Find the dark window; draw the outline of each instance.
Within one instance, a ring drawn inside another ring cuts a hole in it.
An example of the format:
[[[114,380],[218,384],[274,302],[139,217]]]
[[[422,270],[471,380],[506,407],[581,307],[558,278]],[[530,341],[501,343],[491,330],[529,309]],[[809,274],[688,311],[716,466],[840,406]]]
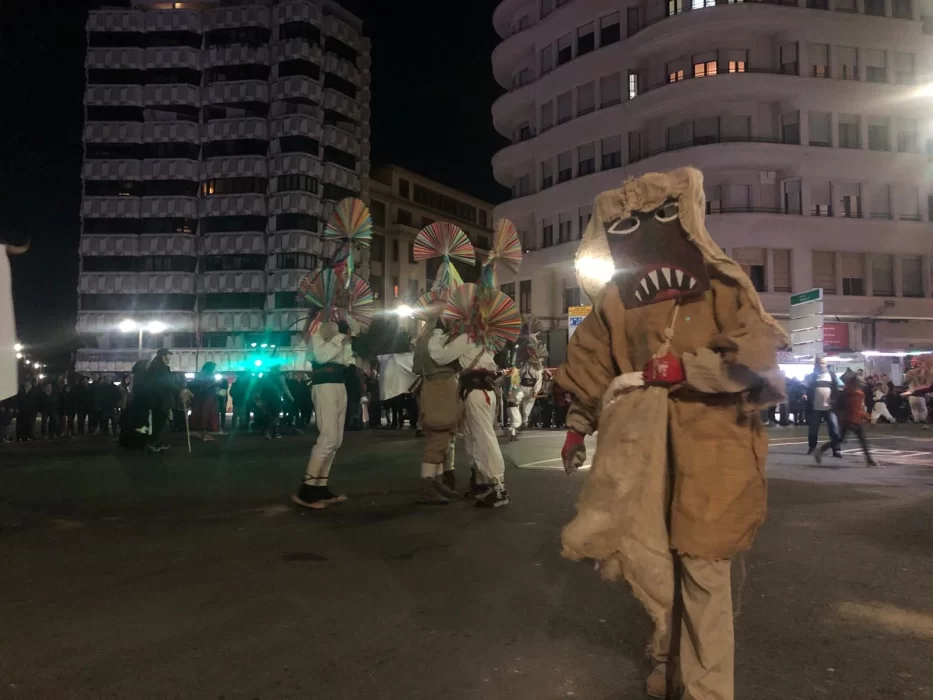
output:
[[[203,258],[204,264],[204,271],[221,271],[256,270],[261,271],[265,269],[266,255],[211,255]]]
[[[136,272],[139,268],[139,258],[128,256],[86,256],[81,258],[81,268],[83,272]]]
[[[278,33],[280,39],[305,39],[312,43],[319,43],[321,34],[320,29],[310,23],[299,21],[292,21],[280,25]]]
[[[399,178],[399,196],[408,199],[410,195],[410,185],[409,181],[403,178]]]
[[[140,218],[141,228],[141,233],[146,234],[164,234],[173,233],[196,234],[198,226],[198,219],[176,218]]]
[[[580,159],[578,162],[578,176],[584,176],[595,172],[595,154],[594,156]]]
[[[326,127],[328,125],[351,124],[356,124],[357,122],[351,118],[335,110],[329,109],[323,109],[323,123]]]
[[[276,231],[287,230],[303,230],[313,232],[319,231],[319,220],[312,215],[299,213],[284,213],[276,215],[275,220]]]
[[[274,296],[274,305],[276,309],[285,308],[297,308],[303,305],[299,299],[297,293],[293,291],[287,291],[285,292],[276,292]]]
[[[515,291],[515,283],[513,282],[511,283],[505,283],[499,286],[503,294],[504,294],[514,301],[516,300]]]
[[[385,226],[386,218],[386,207],[383,202],[376,200],[372,200],[369,208],[374,225],[379,226]]]
[[[580,35],[578,33],[577,44],[577,55],[580,56],[593,51],[595,47],[595,33],[591,29],[588,33]]]
[[[172,113],[172,120],[194,122],[199,122],[201,111],[198,107],[183,105],[160,105],[156,108],[161,111]]]
[[[384,278],[381,276],[372,275],[372,273],[369,278],[370,286],[375,300],[380,300],[383,298],[384,288]]]
[[[122,106],[87,106],[87,122],[104,121],[144,122],[143,107]]]
[[[860,278],[843,278],[842,283],[843,295],[848,296],[865,296],[864,280]]]
[[[89,32],[87,40],[88,47],[142,47],[144,42],[142,33],[130,32],[103,31],[105,32]]]
[[[379,234],[374,234],[371,240],[370,249],[370,258],[372,261],[381,263],[385,262],[385,238]]]
[[[206,83],[210,84],[218,82],[250,80],[255,80],[266,81],[269,77],[269,67],[267,66],[252,64],[236,65],[215,66],[208,69],[206,77]]]
[[[221,105],[208,105],[203,108],[204,121],[210,121],[219,119],[251,117],[260,118],[268,118],[269,106],[267,103],[255,102],[238,102],[235,107],[229,107]]]
[[[568,43],[567,45],[557,51],[557,65],[561,65],[569,62],[572,58],[572,46]]]
[[[172,346],[179,348],[192,348],[196,347],[196,342],[195,334],[191,332],[179,332],[175,331],[172,335]]]
[[[282,153],[295,152],[307,153],[315,156],[319,156],[319,143],[316,139],[306,136],[284,136],[279,138],[279,145]]]
[[[197,268],[197,258],[190,256],[145,256],[139,259],[139,270],[145,272],[183,272],[194,273]]]
[[[402,209],[397,209],[396,223],[408,226],[412,226],[412,215],[410,211]]]
[[[228,340],[229,334],[224,332],[210,332],[202,334],[202,347],[209,348],[226,348]]]
[[[868,82],[884,83],[887,82],[887,71],[886,67],[868,66],[866,68],[866,78]]]
[[[185,180],[155,180],[142,182],[142,196],[175,196],[196,197],[198,190],[198,183]]]
[[[87,72],[87,85],[140,85],[145,83],[145,71],[128,69],[89,69]]]
[[[267,182],[266,178],[252,177],[237,177],[235,178],[225,178],[206,181],[202,184],[202,195],[206,196],[213,195],[241,194],[250,193],[266,194]]]
[[[626,12],[627,30],[627,36],[631,37],[641,29],[640,22],[639,9],[636,7],[629,7]]]
[[[277,192],[298,191],[302,191],[317,194],[318,190],[318,180],[312,176],[297,174],[289,174],[277,176],[276,187]]]
[[[409,264],[414,264],[417,262],[414,256],[414,244],[411,242],[408,246],[408,260]]]
[[[148,31],[143,34],[144,45],[150,47],[163,47],[186,46],[192,48],[200,49],[202,44],[202,38],[200,34],[195,32],[183,31],[175,30],[177,31]]]
[[[542,247],[545,248],[553,246],[554,242],[553,233],[553,225],[545,225],[542,230]]]
[[[358,193],[348,188],[331,183],[324,183],[322,197],[324,199],[338,201],[343,199],[356,197]]]
[[[205,158],[232,156],[266,156],[268,149],[268,144],[265,140],[251,139],[240,139],[242,140],[220,141],[214,141],[205,144],[203,149]]]
[[[238,27],[218,29],[209,31],[205,34],[205,47],[225,46],[237,44],[244,44],[252,46],[258,46],[269,43],[271,34],[268,29],[255,26]]]
[[[546,189],[553,186],[553,175],[542,175],[541,189]]]
[[[137,234],[140,230],[140,219],[134,218],[85,218],[83,221],[83,232],[89,234]]]
[[[914,130],[907,130],[905,131],[899,131],[897,135],[897,146],[898,152],[919,152],[918,132]]]
[[[912,4],[912,0],[892,0],[892,16],[896,18],[908,19],[912,19],[913,15]]]
[[[278,77],[283,78],[293,76],[305,76],[316,80],[320,80],[320,69],[318,65],[309,61],[301,59],[291,59],[281,61],[278,65]]]
[[[234,293],[207,294],[203,296],[203,309],[212,310],[237,309],[263,309],[265,304],[265,299],[266,295],[263,293],[253,293],[240,292]]]
[[[520,313],[531,313],[531,280],[524,280],[519,283],[520,288],[519,291],[519,299]]]
[[[621,150],[608,153],[603,153],[602,156],[601,169],[604,170],[621,167]]]
[[[143,158],[154,159],[161,159],[172,158],[197,160],[199,157],[199,148],[198,144],[179,142],[170,142],[166,143],[153,143],[143,144]],[[212,144],[208,144],[205,149],[209,148]]]
[[[840,148],[860,148],[860,125],[857,123],[844,123],[840,122],[838,125],[839,145]]]
[[[765,277],[765,265],[751,265],[745,267],[747,274],[757,292],[766,292]]]
[[[399,262],[399,242],[397,238],[392,240],[392,262]]]
[[[331,146],[324,146],[323,151],[323,160],[326,162],[331,162],[341,166],[350,170],[356,170],[356,159],[353,155]]]
[[[200,86],[201,82],[201,72],[193,69],[183,68],[174,68],[166,69],[151,69],[146,71],[145,78],[145,83],[154,85],[167,84],[184,84]]]
[[[868,124],[868,149],[878,151],[886,151],[890,150],[889,133],[887,126],[881,125],[876,125]]]
[[[413,200],[422,205],[448,214],[466,221],[477,222],[477,211],[476,207],[452,197],[445,195],[415,183]]]
[[[123,143],[88,143],[85,148],[85,157],[88,159],[140,159],[143,151],[139,144]]]
[[[180,294],[144,294],[140,295],[118,294],[104,294],[100,295],[81,295],[80,300],[80,306],[82,310],[98,311],[116,311],[143,310],[148,311],[171,310],[190,311],[194,310],[196,296],[192,295]]]
[[[572,177],[572,168],[568,167],[569,168],[560,169],[558,172],[558,183],[569,181]]]
[[[201,219],[201,232],[205,234],[211,233],[234,232],[265,232],[267,219],[265,216],[220,216],[206,217]]]
[[[323,84],[323,89],[332,89],[352,99],[356,100],[356,88],[353,83],[337,75],[330,73],[325,73]]]
[[[133,181],[93,181],[89,180],[84,182],[84,192],[85,196],[139,196],[141,192],[141,183]]]
[[[573,287],[564,289],[564,312],[566,313],[570,307],[579,306],[581,305],[581,291],[579,287]]]
[[[279,253],[276,258],[276,269],[300,269],[313,270],[317,268],[318,261],[317,256],[306,253]]]
[[[828,10],[828,0],[807,0],[807,7],[810,9]]]
[[[884,16],[885,13],[884,0],[864,0],[864,11],[866,15]]]
[[[357,52],[354,48],[331,36],[326,37],[324,48],[326,52],[334,54],[343,59],[351,63],[355,64],[357,59]]]
[[[600,47],[605,46],[619,41],[621,37],[620,25],[617,20],[615,23],[607,26],[602,26],[600,30]]]
[[[420,226],[422,229],[427,227],[436,222],[435,220],[428,217],[421,216]]]

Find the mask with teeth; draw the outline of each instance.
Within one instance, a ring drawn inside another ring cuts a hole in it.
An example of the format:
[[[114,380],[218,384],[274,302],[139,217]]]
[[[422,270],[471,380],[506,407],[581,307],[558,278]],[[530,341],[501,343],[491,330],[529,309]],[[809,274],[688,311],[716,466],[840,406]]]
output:
[[[656,209],[649,211],[633,211],[629,217],[605,222],[606,235],[616,271],[613,280],[618,287],[625,308],[635,308],[673,299],[684,299],[701,295],[709,289],[710,283],[703,254],[689,239],[679,220],[679,206],[677,200],[670,199]]]

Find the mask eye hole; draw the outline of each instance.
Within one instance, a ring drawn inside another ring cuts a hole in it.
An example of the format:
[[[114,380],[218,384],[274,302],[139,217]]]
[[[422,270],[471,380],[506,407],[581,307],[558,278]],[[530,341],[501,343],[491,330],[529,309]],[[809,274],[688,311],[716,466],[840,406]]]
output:
[[[675,201],[670,201],[661,206],[655,213],[655,217],[659,222],[666,223],[675,220],[679,214],[679,204]]]
[[[607,234],[625,235],[629,235],[638,229],[640,225],[640,220],[636,217],[626,217],[628,218],[619,219],[612,222],[607,229]]]

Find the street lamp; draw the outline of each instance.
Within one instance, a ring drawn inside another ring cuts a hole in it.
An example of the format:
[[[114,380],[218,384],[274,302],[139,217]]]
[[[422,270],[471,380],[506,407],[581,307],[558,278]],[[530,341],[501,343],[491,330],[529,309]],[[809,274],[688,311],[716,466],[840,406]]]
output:
[[[15,343],[14,346],[14,351],[18,353],[22,352],[24,348],[23,344],[19,343]]]
[[[131,319],[125,319],[118,324],[118,328],[121,332],[128,333],[138,331],[138,353],[140,358],[142,358],[143,348],[143,335],[144,331],[148,331],[152,335],[163,333],[169,326],[159,321],[151,321],[147,324],[143,324]]]

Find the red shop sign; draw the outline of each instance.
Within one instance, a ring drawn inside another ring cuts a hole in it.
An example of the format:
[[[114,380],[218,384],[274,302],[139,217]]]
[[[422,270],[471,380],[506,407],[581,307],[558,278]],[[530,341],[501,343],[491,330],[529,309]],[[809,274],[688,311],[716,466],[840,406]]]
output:
[[[844,350],[849,349],[849,327],[848,323],[836,322],[825,322],[823,328],[823,344],[825,350]]]

